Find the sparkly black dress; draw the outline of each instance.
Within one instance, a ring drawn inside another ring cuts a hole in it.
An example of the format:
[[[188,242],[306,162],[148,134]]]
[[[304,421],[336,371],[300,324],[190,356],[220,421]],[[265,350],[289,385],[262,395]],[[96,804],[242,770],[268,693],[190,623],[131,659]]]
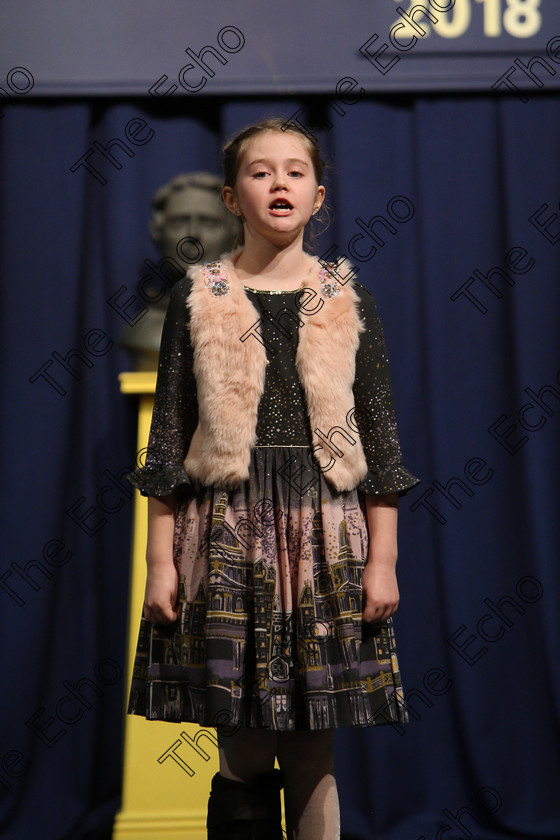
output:
[[[389,366],[384,338],[373,297],[360,283],[354,283],[367,330],[360,334],[354,389],[355,405],[365,422],[359,433],[369,472],[353,491],[336,492],[311,456],[311,434],[303,390],[296,371],[297,326],[289,339],[272,326],[280,310],[292,306],[295,292],[265,292],[243,287],[257,311],[274,316],[260,322],[267,349],[266,381],[258,412],[257,444],[251,453],[249,479],[233,490],[225,491],[189,478],[182,465],[199,418],[186,301],[192,281],[187,277],[174,286],[163,330],[155,403],[145,467],[131,475],[132,482],[146,496],[176,495],[178,501],[174,535],[174,561],[179,573],[180,615],[172,625],[153,625],[142,617],[128,711],[151,719],[194,722],[228,732],[240,726],[278,730],[319,729],[407,722],[392,620],[373,625],[362,621],[362,572],[367,559],[368,540],[364,494],[405,493],[419,481],[403,467],[393,407]]]

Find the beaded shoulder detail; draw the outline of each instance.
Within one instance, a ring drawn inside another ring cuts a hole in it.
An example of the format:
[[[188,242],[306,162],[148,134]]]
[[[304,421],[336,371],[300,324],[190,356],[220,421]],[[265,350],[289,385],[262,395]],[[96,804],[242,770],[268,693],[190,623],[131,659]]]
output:
[[[202,268],[205,284],[211,293],[216,296],[220,296],[226,294],[230,291],[227,274],[221,261],[215,261],[204,264]]]
[[[333,262],[329,263],[321,263],[321,268],[319,272],[319,277],[321,284],[321,290],[323,295],[329,298],[333,298],[342,291],[342,287],[336,278],[336,270],[338,266],[338,262]]]
[[[222,261],[219,260],[203,264],[202,268],[205,285],[212,294],[216,296],[221,296],[230,292],[227,271]],[[342,291],[342,287],[340,283],[336,278],[338,262],[332,262],[330,263],[321,263],[321,267],[319,271],[319,278],[321,285],[321,293],[324,297],[333,298]]]

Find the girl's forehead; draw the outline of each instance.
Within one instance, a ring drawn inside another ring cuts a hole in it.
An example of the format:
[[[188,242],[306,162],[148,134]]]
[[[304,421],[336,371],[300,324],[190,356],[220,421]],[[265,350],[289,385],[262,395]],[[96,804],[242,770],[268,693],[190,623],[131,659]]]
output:
[[[252,160],[271,157],[299,159],[311,163],[311,157],[304,140],[299,138],[294,132],[266,131],[252,137],[247,141],[243,153],[244,162],[248,164]]]

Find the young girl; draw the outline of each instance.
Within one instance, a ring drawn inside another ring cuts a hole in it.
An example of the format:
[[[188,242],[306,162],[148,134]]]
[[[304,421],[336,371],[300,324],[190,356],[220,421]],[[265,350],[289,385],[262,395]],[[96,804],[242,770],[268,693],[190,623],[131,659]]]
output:
[[[399,598],[396,576],[398,497],[419,482],[402,466],[384,337],[372,295],[334,264],[325,267],[302,249],[305,227],[324,202],[323,165],[317,145],[295,125],[271,118],[240,132],[224,149],[225,206],[243,222],[243,245],[215,262],[194,267],[173,289],[162,338],[156,395],[146,463],[132,479],[148,500],[147,584],[129,710],[152,719],[193,722],[217,728],[220,768],[212,782],[207,824],[209,840],[281,840],[280,789],[283,785],[289,840],[333,840],[341,835],[333,756],[334,728],[406,722],[392,620]]]

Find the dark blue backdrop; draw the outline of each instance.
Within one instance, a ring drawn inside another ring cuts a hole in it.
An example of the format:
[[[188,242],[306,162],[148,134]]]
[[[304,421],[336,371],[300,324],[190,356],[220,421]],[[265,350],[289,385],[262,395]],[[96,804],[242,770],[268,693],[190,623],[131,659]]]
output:
[[[387,338],[405,463],[423,482],[401,502],[399,578],[402,602],[395,623],[411,725],[336,733],[343,837],[364,840],[555,838],[560,837],[558,705],[558,499],[560,396],[559,101],[547,93],[530,99],[489,96],[365,98],[340,114],[329,108],[330,127],[313,129],[333,166],[329,182],[334,219],[318,250],[345,253],[360,267],[359,278],[376,296]],[[118,474],[135,463],[134,401],[119,394],[117,374],[131,365],[116,343],[124,322],[106,301],[123,284],[133,295],[146,258],[156,259],[146,225],[154,189],[180,170],[219,170],[220,144],[233,130],[268,113],[293,114],[302,103],[312,106],[305,125],[320,125],[327,101],[185,99],[149,100],[19,101],[1,120],[1,277],[3,537],[0,595],[3,647],[3,718],[0,754],[0,832],[10,840],[107,838],[119,797],[131,501],[118,485]],[[113,137],[125,142],[131,153],[112,147],[123,168],[116,169],[92,143],[107,144]],[[374,225],[378,243],[362,230],[378,214],[391,226]],[[76,164],[90,148],[97,176]],[[63,701],[79,689],[90,703]],[[78,379],[57,357],[80,349],[67,359]]]

